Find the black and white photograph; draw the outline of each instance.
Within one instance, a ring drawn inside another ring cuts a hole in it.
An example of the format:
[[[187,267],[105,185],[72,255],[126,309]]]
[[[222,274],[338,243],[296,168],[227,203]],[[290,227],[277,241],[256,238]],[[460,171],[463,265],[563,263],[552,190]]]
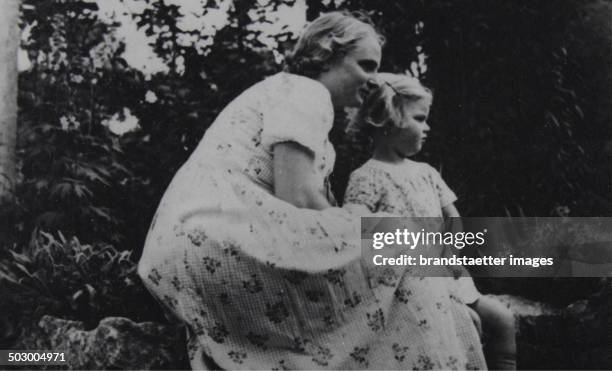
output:
[[[612,370],[612,0],[0,0],[0,370]]]

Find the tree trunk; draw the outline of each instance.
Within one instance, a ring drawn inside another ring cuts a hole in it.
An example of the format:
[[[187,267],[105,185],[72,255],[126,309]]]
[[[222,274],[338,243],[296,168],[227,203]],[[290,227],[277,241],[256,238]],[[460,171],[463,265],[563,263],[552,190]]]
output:
[[[3,0],[0,4],[0,221],[0,244],[6,242],[7,232],[11,229],[14,206],[13,200],[16,177],[16,158],[15,154],[17,123],[17,54],[20,37],[18,22],[20,0]]]

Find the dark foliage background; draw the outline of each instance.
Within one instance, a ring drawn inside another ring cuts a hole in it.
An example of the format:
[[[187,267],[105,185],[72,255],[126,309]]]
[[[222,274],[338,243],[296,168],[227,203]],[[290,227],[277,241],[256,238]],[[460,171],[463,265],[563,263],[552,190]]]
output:
[[[611,25],[609,21],[611,3],[603,1],[440,1],[386,2],[351,0],[342,3],[342,7],[367,9],[388,37],[383,70],[406,71],[421,50],[427,55],[426,70],[420,73],[424,82],[435,91],[431,121],[433,140],[419,157],[437,165],[460,198],[459,205],[464,215],[472,216],[540,216],[566,214],[581,216],[610,215],[610,152],[604,150],[610,139],[610,81],[612,74],[605,61],[610,55]],[[318,12],[335,8],[312,1],[309,5],[312,17]],[[596,44],[600,48],[601,54],[594,50]]]
[[[123,283],[100,279],[94,274],[80,274],[61,293],[50,289],[49,300],[33,300],[40,290],[9,305],[31,308],[33,313],[54,312],[91,322],[109,315],[130,315],[155,305],[148,299],[125,302],[127,307],[103,305],[104,298],[134,297],[134,263],[140,254],[147,228],[159,201],[172,176],[191,153],[220,110],[243,89],[283,68],[272,51],[259,41],[260,32],[249,26],[266,20],[267,11],[294,0],[234,0],[228,23],[210,37],[204,30],[188,31],[179,28],[180,8],[165,1],[143,1],[152,5],[133,17],[144,31],[155,38],[154,51],[170,68],[148,78],[121,58],[125,45],[114,37],[118,24],[105,24],[98,19],[96,4],[82,0],[22,0],[21,26],[30,33],[21,43],[33,66],[19,75],[19,156],[18,221],[14,228],[14,238],[0,254],[1,278],[18,285],[37,280],[55,282],[71,270],[40,271],[48,258],[38,252],[45,249],[68,256],[66,265],[92,262],[86,269],[106,268]],[[431,122],[433,138],[418,158],[434,165],[460,197],[459,208],[465,216],[609,216],[612,210],[611,138],[612,108],[612,2],[608,0],[411,0],[395,1],[345,0],[340,8],[366,10],[387,37],[382,71],[417,71],[423,81],[435,91]],[[340,200],[349,173],[368,158],[368,143],[356,133],[342,131],[344,115],[338,114],[339,126],[331,135],[339,151],[333,182]],[[114,135],[103,122],[127,110],[139,119],[140,129],[122,136]],[[308,1],[308,19],[337,7],[336,2]],[[297,36],[282,30],[275,37],[278,42],[277,54],[283,54]],[[177,42],[182,35],[210,41],[204,48]],[[218,6],[217,1],[209,0],[202,15]],[[590,284],[572,283],[576,293]],[[156,101],[145,99],[147,92],[155,93]],[[74,235],[90,245],[73,242]],[[425,55],[425,63],[415,63]]]
[[[236,1],[230,11],[228,24],[211,37],[202,31],[183,31],[177,24],[182,16],[178,7],[159,0],[134,17],[140,27],[155,38],[154,51],[169,65],[169,71],[146,78],[120,58],[125,46],[113,36],[118,24],[104,24],[96,17],[96,4],[84,1],[25,1],[23,5],[22,26],[32,25],[29,37],[23,44],[34,66],[20,75],[19,118],[22,181],[20,191],[23,233],[41,227],[113,243],[137,251],[159,198],[173,174],[192,151],[220,109],[245,88],[282,68],[273,55],[258,39],[261,32],[247,27],[266,20],[265,10],[292,1],[273,1],[266,8],[255,1]],[[460,207],[465,215],[492,216],[515,215],[606,215],[610,213],[610,105],[612,73],[606,64],[611,53],[612,25],[606,21],[612,7],[610,1],[497,1],[494,7],[490,1],[419,1],[387,2],[352,0],[342,2],[342,9],[365,9],[387,37],[383,70],[398,71],[415,70],[414,64],[424,52],[425,66],[415,67],[423,81],[436,91],[432,120],[434,138],[419,157],[436,165],[460,196]],[[367,144],[337,131],[333,136],[340,146],[335,180],[337,193],[341,195],[346,177],[367,155]],[[114,135],[101,123],[126,108],[138,119],[141,129],[123,136]],[[177,40],[186,34],[210,41],[206,48],[180,44]],[[309,18],[336,7],[313,1],[308,3]],[[295,36],[282,31],[277,37],[281,54]],[[149,90],[159,98],[152,103],[143,99]],[[216,6],[212,0],[202,14]]]

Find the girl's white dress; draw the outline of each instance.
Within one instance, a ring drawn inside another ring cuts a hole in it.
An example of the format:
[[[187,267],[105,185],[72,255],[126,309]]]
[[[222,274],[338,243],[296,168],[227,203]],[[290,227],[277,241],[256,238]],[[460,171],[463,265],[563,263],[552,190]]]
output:
[[[162,304],[188,326],[189,354],[193,369],[205,369],[203,353],[212,358],[222,369],[459,369],[485,367],[478,336],[467,312],[448,297],[445,287],[425,280],[415,285],[398,273],[376,280],[362,263],[359,218],[338,207],[320,211],[297,208],[273,196],[273,144],[292,140],[310,149],[314,155],[314,171],[320,178],[321,191],[325,192],[336,155],[327,137],[334,120],[330,94],[322,84],[304,77],[281,73],[252,86],[226,107],[207,132],[196,150],[176,175],[165,194],[150,229],[139,268],[139,273],[147,287]]]
[[[444,181],[437,170],[427,164],[406,159],[397,164],[393,164],[371,159],[351,174],[344,200],[344,204],[360,204],[365,206],[372,212],[383,212],[397,216],[406,217],[443,218],[442,208],[453,204],[457,199],[455,194]],[[452,293],[456,295],[465,303],[474,303],[481,295],[476,288],[471,277],[460,277],[448,283]]]

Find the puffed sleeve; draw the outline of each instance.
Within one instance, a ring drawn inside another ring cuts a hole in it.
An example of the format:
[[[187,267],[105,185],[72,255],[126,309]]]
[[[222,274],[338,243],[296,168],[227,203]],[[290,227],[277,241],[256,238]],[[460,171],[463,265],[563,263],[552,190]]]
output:
[[[427,165],[430,174],[430,178],[435,188],[439,198],[441,207],[445,207],[457,201],[457,196],[450,188],[442,178],[439,172],[434,168],[429,165]]]
[[[309,149],[316,154],[323,153],[325,143],[328,139],[328,134],[332,127],[333,121],[333,109],[329,92],[323,85],[316,81],[302,76],[287,74],[280,74],[271,86],[263,111],[263,121],[262,144],[271,150],[274,144],[290,141],[296,142]]]
[[[370,171],[363,171],[363,169],[358,169],[350,175],[350,177],[344,199],[344,205],[353,204],[364,205],[372,212],[378,212],[381,201],[384,196],[383,189],[377,181],[375,175]]]

